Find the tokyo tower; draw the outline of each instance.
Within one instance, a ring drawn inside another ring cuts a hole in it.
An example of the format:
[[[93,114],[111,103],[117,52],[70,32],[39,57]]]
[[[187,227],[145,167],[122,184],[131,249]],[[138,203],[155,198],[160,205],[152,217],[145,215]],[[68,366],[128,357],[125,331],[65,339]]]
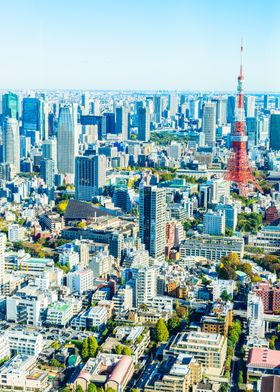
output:
[[[239,191],[240,195],[247,196],[250,190],[250,185],[261,192],[263,191],[257,182],[250,167],[246,147],[247,142],[246,129],[244,106],[244,95],[243,84],[244,80],[242,59],[243,51],[243,46],[241,43],[241,54],[240,73],[238,77],[236,104],[234,128],[231,138],[231,152],[224,178],[229,181],[235,183]]]

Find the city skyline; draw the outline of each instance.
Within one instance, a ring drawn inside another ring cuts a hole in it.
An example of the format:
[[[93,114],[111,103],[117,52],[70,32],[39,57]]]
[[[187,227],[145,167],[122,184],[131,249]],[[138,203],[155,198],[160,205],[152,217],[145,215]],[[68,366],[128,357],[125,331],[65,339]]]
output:
[[[243,3],[239,0],[225,8],[220,0],[212,2],[202,1],[198,4],[188,1],[177,0],[163,5],[157,0],[149,3],[145,0],[140,5],[124,0],[115,3],[111,0],[101,2],[83,0],[79,5],[72,1],[62,1],[56,4],[52,0],[43,5],[31,0],[2,5],[2,20],[0,31],[5,38],[2,50],[4,57],[0,79],[0,86],[4,89],[73,89],[96,90],[159,90],[200,91],[235,91],[235,76],[239,61],[238,52],[241,36],[244,40],[245,91],[264,91],[275,92],[280,91],[280,77],[278,71],[280,63],[280,57],[275,50],[280,34],[278,19],[280,4],[273,0],[269,1],[269,6],[260,1]],[[8,34],[11,14],[13,18],[13,34]]]

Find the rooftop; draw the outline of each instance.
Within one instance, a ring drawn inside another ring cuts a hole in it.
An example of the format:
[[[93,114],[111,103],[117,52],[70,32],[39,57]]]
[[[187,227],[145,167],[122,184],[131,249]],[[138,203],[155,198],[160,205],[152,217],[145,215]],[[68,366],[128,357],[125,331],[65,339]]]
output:
[[[257,367],[272,368],[270,369],[276,368],[280,368],[280,351],[278,350],[272,350],[265,348],[254,348],[250,350],[248,360],[248,367]]]

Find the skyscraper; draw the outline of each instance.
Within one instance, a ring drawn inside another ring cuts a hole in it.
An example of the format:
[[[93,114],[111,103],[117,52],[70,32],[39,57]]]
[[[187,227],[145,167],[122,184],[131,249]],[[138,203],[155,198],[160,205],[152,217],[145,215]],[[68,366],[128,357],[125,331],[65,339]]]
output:
[[[43,158],[53,160],[55,164],[55,171],[56,173],[57,165],[57,141],[56,137],[53,137],[43,141],[42,146],[42,152]]]
[[[164,259],[166,230],[165,226],[166,224],[166,194],[164,188],[158,188],[155,186],[148,186],[141,183],[139,190],[139,235],[142,241],[152,258]]]
[[[124,141],[127,141],[129,138],[130,126],[129,122],[130,118],[129,114],[129,110],[127,107],[123,106],[121,107],[117,107],[116,110],[116,134],[122,134],[122,137]]]
[[[45,183],[49,189],[53,188],[54,186],[55,165],[55,164],[54,160],[45,158],[41,160],[40,167],[40,177],[44,179]]]
[[[28,97],[23,99],[23,103],[22,122],[22,126],[24,130],[32,130],[39,131],[40,129],[40,100],[37,98],[32,98]]]
[[[6,236],[4,233],[0,233],[0,284],[3,284],[4,277],[5,271],[5,256],[6,240]]]
[[[16,172],[19,173],[20,171],[20,139],[18,121],[14,118],[10,118],[6,117],[3,124],[3,151],[4,163],[14,166]]]
[[[269,106],[269,95],[264,95],[264,110],[268,110]]]
[[[169,105],[170,117],[174,117],[177,114],[178,110],[178,94],[176,93],[174,93],[169,95]]]
[[[15,94],[10,92],[8,93],[3,95],[2,98],[2,112],[3,118],[7,117],[14,118],[18,119],[19,115],[18,100],[18,96]]]
[[[58,170],[60,173],[75,174],[75,156],[77,156],[78,150],[78,136],[76,118],[73,107],[65,106],[60,109],[59,115],[58,128],[57,151],[57,162]]]
[[[235,119],[235,96],[228,96],[227,101],[227,122],[229,123],[233,123]]]
[[[92,201],[93,197],[100,194],[103,188],[106,183],[106,155],[93,155],[91,156],[82,156],[76,157],[75,162],[75,191],[76,199],[79,200]]]
[[[203,111],[202,130],[205,135],[205,144],[209,146],[214,146],[216,141],[216,104],[211,102],[209,102],[204,104]]]
[[[247,117],[246,119],[247,137],[248,135],[247,147],[250,148],[255,147],[258,141],[258,136],[257,132],[258,126],[258,122],[256,117]]]
[[[248,117],[255,117],[255,105],[256,97],[254,96],[246,96],[245,99],[245,116]]]
[[[273,113],[275,114],[271,114],[270,121],[270,125],[269,129],[270,133],[270,148],[274,150],[280,150],[280,113]]]
[[[154,98],[154,120],[156,123],[160,123],[161,121],[163,109],[163,97],[159,95],[155,95]]]
[[[150,112],[148,108],[142,107],[144,108],[140,107],[138,109],[138,140],[148,142],[150,141]]]
[[[197,120],[199,117],[199,100],[195,99],[191,99],[189,105],[189,118],[193,120]]]
[[[217,105],[216,112],[216,123],[219,125],[223,125],[227,123],[227,102],[226,98],[220,98],[216,100]]]

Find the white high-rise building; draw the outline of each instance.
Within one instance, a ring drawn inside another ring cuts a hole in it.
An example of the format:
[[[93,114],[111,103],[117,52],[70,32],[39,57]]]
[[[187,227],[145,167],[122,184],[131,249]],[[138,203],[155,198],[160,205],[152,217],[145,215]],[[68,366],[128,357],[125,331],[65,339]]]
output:
[[[189,107],[189,115],[190,119],[195,120],[197,120],[199,117],[199,100],[198,100],[192,99],[194,100],[190,100]]]
[[[76,113],[73,106],[65,106],[60,109],[58,125],[57,155],[57,166],[60,173],[70,174],[74,175],[75,171],[75,158],[78,154],[78,135]]]
[[[156,280],[157,272],[155,268],[151,267],[145,267],[137,270],[137,272],[134,271],[132,275],[136,277],[136,295],[137,305],[143,304],[144,303],[146,304],[153,299],[156,295]]]
[[[178,110],[178,94],[176,93],[174,93],[169,96],[169,105],[170,117],[173,117],[177,114]]]
[[[254,96],[246,96],[245,99],[245,113],[246,117],[255,117],[255,107],[256,97]]]
[[[257,294],[249,293],[248,297],[247,308],[247,319],[262,320],[263,318],[264,312],[264,308],[263,303],[261,297],[256,295]]]
[[[6,240],[6,235],[2,233],[0,233],[0,284],[2,284],[4,279],[5,267],[5,258]]]
[[[212,102],[207,102],[206,104],[205,102],[203,109],[202,130],[205,135],[205,144],[209,146],[211,146],[215,145],[216,139],[216,104]]]
[[[55,165],[55,170],[56,172],[57,164],[57,139],[54,137],[48,139],[43,141],[42,146],[42,152],[43,158],[47,159],[51,159],[54,161]]]
[[[248,297],[247,308],[247,315],[249,331],[249,336],[257,337],[260,338],[264,338],[265,334],[265,322],[263,318],[264,314],[264,308],[263,303],[261,297],[256,295],[253,293],[249,293]]]
[[[4,163],[11,165],[14,167],[16,173],[20,173],[20,139],[18,121],[14,118],[10,118],[6,117],[4,121],[3,126],[3,157]]]
[[[222,212],[214,212],[210,210],[205,214],[203,216],[203,230],[204,234],[215,235],[219,236],[220,235],[224,235],[225,233],[225,214]]]

